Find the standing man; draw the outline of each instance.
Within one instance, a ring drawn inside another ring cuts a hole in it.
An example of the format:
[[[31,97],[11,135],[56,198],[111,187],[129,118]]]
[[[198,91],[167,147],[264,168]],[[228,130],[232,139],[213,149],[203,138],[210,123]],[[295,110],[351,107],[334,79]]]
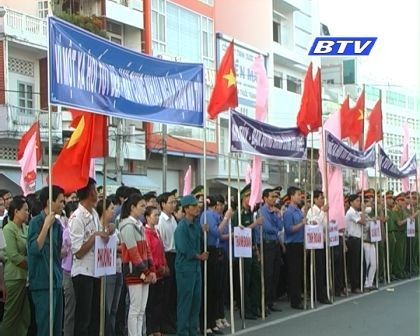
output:
[[[313,197],[314,203],[308,211],[307,215],[307,219],[309,222],[313,222],[322,226],[324,233],[324,249],[315,249],[316,277],[316,284],[317,298],[320,303],[327,304],[332,304],[328,299],[326,284],[326,270],[325,257],[326,249],[325,242],[328,238],[327,225],[327,217],[328,205],[325,205],[325,200],[323,192],[319,190],[315,190],[313,193]]]
[[[349,259],[349,273],[352,293],[359,294],[361,293],[360,287],[361,273],[361,245],[363,229],[361,228],[366,224],[365,211],[365,204],[361,205],[361,200],[359,196],[355,194],[349,196],[350,207],[346,214],[346,228],[348,236],[348,244],[347,242]],[[360,209],[362,213],[359,213]]]
[[[302,294],[303,272],[304,236],[304,227],[306,224],[306,219],[303,213],[298,207],[301,202],[301,191],[298,187],[288,187],[287,194],[290,200],[290,203],[284,214],[285,241],[286,245],[286,255],[288,267],[289,282],[288,284],[291,307],[295,309],[303,309],[301,294]]]
[[[263,222],[263,217],[260,217],[254,220],[253,213],[250,208],[249,202],[251,191],[251,184],[247,184],[240,192],[241,202],[241,226],[252,229],[252,258],[244,258],[244,295],[245,319],[256,320],[262,313],[260,309],[261,305],[261,268],[259,244],[259,237],[257,228],[260,228]],[[232,218],[232,226],[239,226],[239,215],[237,210]]]
[[[78,207],[69,220],[70,236],[72,248],[72,252],[74,256],[71,273],[76,301],[75,315],[74,320],[74,334],[80,336],[96,336],[99,332],[99,314],[100,292],[100,280],[94,276],[94,249],[96,235],[106,240],[108,239],[108,233],[99,230],[100,226],[98,214],[95,209],[98,198],[95,179],[89,178],[87,185],[83,188],[77,191],[77,195],[80,201]]]
[[[169,334],[176,334],[176,320],[177,298],[176,294],[177,290],[176,284],[175,263],[176,253],[174,235],[177,226],[177,222],[173,214],[177,203],[174,193],[165,192],[157,198],[161,211],[157,228],[164,246],[166,260],[169,270],[169,276],[163,280],[164,296],[163,298],[164,302],[163,306],[165,310],[163,317],[163,330]]]
[[[208,252],[201,252],[201,235],[202,229],[197,219],[199,212],[197,199],[191,195],[186,195],[181,200],[181,205],[186,216],[180,221],[175,231],[175,237],[176,257],[175,264],[177,287],[177,336],[193,336],[197,335],[201,302],[201,262],[207,260],[208,256]]]
[[[53,299],[54,325],[53,324],[54,335],[60,335],[62,331],[62,311],[63,307],[62,286],[61,250],[62,244],[62,226],[58,219],[54,215],[61,215],[64,207],[65,198],[63,189],[56,186],[52,186],[52,200],[49,199],[49,187],[44,187],[41,191],[39,197],[40,202],[43,209],[40,214],[32,218],[29,225],[28,234],[28,270],[29,288],[31,292],[31,296],[35,307],[35,314],[37,329],[37,335],[42,336],[49,336],[49,286],[50,234],[53,234]],[[51,203],[51,212],[49,211]]]
[[[265,297],[267,308],[271,311],[281,311],[281,309],[276,307],[274,303],[277,297],[277,289],[280,276],[281,256],[281,248],[279,238],[279,232],[283,230],[283,222],[280,216],[280,210],[275,206],[278,196],[276,189],[265,189],[263,192],[263,198],[264,204],[260,209],[260,214],[263,218],[262,228],[263,232],[264,270]]]

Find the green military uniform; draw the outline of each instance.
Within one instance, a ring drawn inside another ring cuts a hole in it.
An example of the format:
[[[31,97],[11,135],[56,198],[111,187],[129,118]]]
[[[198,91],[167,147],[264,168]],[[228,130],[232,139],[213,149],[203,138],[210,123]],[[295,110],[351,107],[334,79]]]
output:
[[[396,237],[395,252],[393,262],[393,273],[396,277],[401,278],[405,278],[405,269],[407,248],[406,229],[406,222],[402,225],[398,225],[398,222],[403,220],[407,218],[408,216],[407,212],[403,209],[397,208],[395,211],[396,220],[396,224],[395,239]]]
[[[244,258],[244,294],[245,314],[258,316],[261,304],[261,268],[259,256],[260,256],[259,245],[255,240],[253,235],[253,241],[252,258]],[[253,213],[247,210],[243,209],[241,211],[241,225],[248,228],[253,222]],[[238,213],[236,212],[232,219],[233,226],[238,226],[239,222]]]
[[[4,307],[4,314],[2,323],[0,325],[0,335],[5,336],[26,336],[30,323],[30,306],[26,288],[27,274],[27,270],[18,265],[27,259],[27,250],[26,246],[28,230],[26,225],[22,223],[22,227],[19,227],[10,220],[3,230],[6,245],[5,252],[6,262],[4,272],[4,279],[8,294],[7,300]]]
[[[397,216],[396,212],[392,209],[388,209],[387,212],[388,222],[387,220],[388,226],[388,235],[389,261],[390,273],[395,277],[394,267],[393,267],[395,256],[396,237],[397,225]]]

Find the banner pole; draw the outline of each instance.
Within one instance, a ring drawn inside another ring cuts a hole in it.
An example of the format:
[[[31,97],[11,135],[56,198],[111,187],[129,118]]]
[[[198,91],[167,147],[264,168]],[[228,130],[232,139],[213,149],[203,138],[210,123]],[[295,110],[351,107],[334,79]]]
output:
[[[242,329],[245,329],[246,325],[245,326],[245,321],[244,292],[244,262],[243,257],[239,257],[239,269],[240,291],[240,306],[242,325]],[[237,182],[238,190],[237,194],[238,206],[238,223],[239,227],[242,227],[241,213],[241,209],[240,186],[240,179],[239,154],[236,154],[236,158],[237,178]]]
[[[233,246],[232,225],[232,221],[230,218],[229,223],[229,276],[230,298],[230,314],[231,334],[235,333],[234,309],[234,299],[233,276]],[[228,158],[228,208],[230,209],[232,205],[231,178],[231,160],[232,158],[231,153],[229,145]],[[230,135],[231,124],[230,119],[231,121],[231,109],[229,109],[229,133]],[[238,217],[240,217],[241,213],[238,213]]]
[[[106,276],[102,276],[101,279],[100,305],[100,323],[99,336],[105,336],[105,307],[106,301],[105,303],[106,283]],[[103,214],[106,210],[106,189],[107,185],[106,181],[107,175],[107,152],[103,159],[103,201],[102,199],[103,205]],[[106,132],[104,132],[104,140],[103,138],[104,143],[107,143],[108,137],[108,123],[109,119],[106,115]],[[105,231],[105,223],[102,223],[102,230]]]
[[[375,148],[377,155],[376,154],[375,173],[375,194],[374,198],[375,206],[375,220],[377,220],[379,214],[378,207],[378,191],[380,187],[378,181],[378,172],[377,174],[378,168],[378,164],[377,166],[378,160],[378,148],[377,144],[375,144]],[[379,243],[375,241],[375,250],[376,266],[377,264],[375,277],[376,281],[376,288],[379,288]],[[380,230],[382,226],[381,224],[380,228]]]
[[[265,268],[264,261],[264,252],[263,248],[264,244],[263,235],[263,230],[261,226],[259,229],[260,249],[260,261],[261,269],[260,273],[261,289],[261,309],[262,319],[264,320],[266,319],[265,306],[265,292],[264,271],[264,266]]]
[[[332,282],[332,278],[330,269],[331,265],[331,258],[333,255],[330,250],[329,237],[329,211],[326,211],[327,222],[326,223],[325,246],[325,258],[326,266],[325,264],[326,276],[327,294],[327,298],[332,301],[334,297],[334,293],[331,293],[331,289],[335,286],[331,286]],[[321,139],[323,146],[323,159],[324,175],[326,180],[324,184],[325,188],[325,197],[326,203],[329,207],[329,197],[328,168],[326,158],[326,147],[325,140],[324,127],[322,124],[321,133]]]
[[[303,250],[303,254],[304,260],[303,264],[304,271],[303,269],[304,277],[303,281],[304,289],[304,310],[307,310],[307,268],[306,239],[304,239]],[[305,194],[305,199],[306,197],[306,180],[304,185],[302,185],[302,161],[299,161],[299,168],[298,175],[299,183],[301,188],[303,186],[303,190]]]
[[[203,180],[204,192],[204,223],[207,224],[207,176],[207,140],[206,117],[204,117],[203,140],[203,174],[204,182]],[[207,293],[208,283],[208,263],[206,259],[204,262],[204,306],[203,310],[204,314],[204,323],[203,321],[204,329],[204,336],[207,336],[207,311],[208,297]],[[203,238],[204,242],[204,252],[208,252],[207,243],[207,230],[204,230]]]
[[[314,277],[315,267],[315,252],[312,248],[310,251],[310,280],[311,302],[311,309],[314,309],[316,300],[315,297],[316,296],[315,291],[315,281]],[[310,166],[310,181],[311,197],[311,201],[310,208],[312,208],[314,204],[314,173],[313,169],[314,157],[314,139],[313,132],[311,132],[311,143]],[[305,204],[306,202],[306,191],[305,193]]]
[[[363,293],[364,285],[364,276],[363,272],[364,268],[364,246],[363,227],[361,224],[361,236],[360,238],[361,242],[360,273],[360,289],[361,293]],[[361,136],[359,142],[359,148],[361,151],[364,147],[364,141],[365,141],[364,137],[365,125],[365,103],[363,106],[362,117],[363,115],[362,122],[362,131]],[[364,205],[364,183],[365,175],[363,171],[362,170],[361,179],[362,179],[361,184],[361,200],[362,208]],[[363,90],[362,92],[364,96],[365,94],[365,84],[363,84]],[[361,211],[365,214],[364,210]]]
[[[50,78],[51,76],[50,65],[51,67],[49,54],[51,53],[50,42],[47,45],[47,74],[48,96],[48,166],[49,204],[49,213],[53,212],[52,211],[52,198],[53,200],[52,191],[52,125],[52,118],[51,93],[51,87]],[[54,325],[53,296],[53,285],[54,287],[53,278],[53,226],[51,226],[49,230],[49,297],[49,335],[54,336]],[[50,21],[51,17],[48,17],[47,26],[48,24],[47,35],[47,41],[51,40],[50,39]]]

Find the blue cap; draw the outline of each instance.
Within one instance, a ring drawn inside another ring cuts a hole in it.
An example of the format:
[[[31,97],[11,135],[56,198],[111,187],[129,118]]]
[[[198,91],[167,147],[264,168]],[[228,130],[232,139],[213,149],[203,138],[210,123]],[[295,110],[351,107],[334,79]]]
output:
[[[181,207],[184,207],[198,205],[197,198],[192,195],[187,195],[183,197],[182,196],[181,203]]]

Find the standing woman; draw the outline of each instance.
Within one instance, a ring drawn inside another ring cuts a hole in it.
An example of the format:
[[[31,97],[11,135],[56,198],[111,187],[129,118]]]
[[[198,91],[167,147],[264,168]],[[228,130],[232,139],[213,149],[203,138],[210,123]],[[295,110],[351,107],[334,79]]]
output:
[[[167,264],[163,242],[160,236],[160,234],[156,226],[159,220],[159,210],[154,206],[147,206],[145,213],[145,217],[146,223],[145,232],[148,245],[151,251],[153,263],[156,270],[157,282],[149,287],[149,295],[146,308],[146,335],[161,336],[162,334],[162,318],[161,314],[164,307],[164,277],[169,276],[169,269]]]
[[[127,323],[128,329],[128,336],[141,336],[142,334],[144,316],[148,297],[149,287],[149,283],[156,283],[156,276],[151,254],[150,250],[147,244],[144,227],[139,219],[144,215],[145,211],[146,203],[140,194],[135,193],[129,196],[122,206],[121,215],[121,221],[119,225],[122,243],[122,268],[125,281],[129,290],[130,304]]]
[[[8,213],[9,217],[9,222],[4,228],[4,235],[6,244],[5,253],[7,260],[5,265],[4,278],[8,294],[7,300],[5,304],[3,321],[0,330],[0,335],[5,336],[26,336],[30,322],[30,309],[26,286],[27,280],[27,237],[28,231],[26,223],[29,215],[29,211],[28,206],[24,197],[15,197],[10,204]]]
[[[119,230],[116,228],[113,234],[116,238],[117,246],[116,274],[106,276],[106,286],[105,309],[106,315],[105,336],[112,336],[116,334],[115,328],[116,322],[116,316],[121,292],[122,284],[121,262],[121,258],[119,250],[120,241]],[[106,208],[104,212],[103,208],[103,201],[99,201],[97,207],[97,211],[104,229],[107,232],[113,231],[110,227],[111,222],[114,217],[115,207],[110,198],[106,198]]]

